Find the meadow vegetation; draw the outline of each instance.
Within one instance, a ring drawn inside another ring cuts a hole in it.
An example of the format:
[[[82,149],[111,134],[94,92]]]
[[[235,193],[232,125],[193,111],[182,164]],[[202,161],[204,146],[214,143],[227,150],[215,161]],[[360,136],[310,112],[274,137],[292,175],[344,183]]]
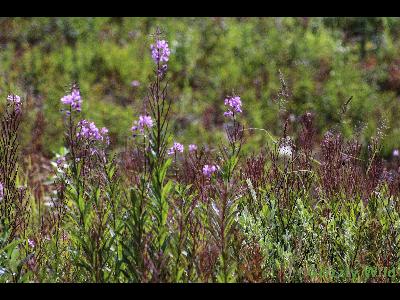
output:
[[[0,59],[0,95],[3,100],[0,113],[0,282],[372,282],[399,282],[400,212],[399,93],[400,89],[399,46],[400,19],[393,18],[0,18]],[[373,275],[363,271],[372,267],[380,271]]]

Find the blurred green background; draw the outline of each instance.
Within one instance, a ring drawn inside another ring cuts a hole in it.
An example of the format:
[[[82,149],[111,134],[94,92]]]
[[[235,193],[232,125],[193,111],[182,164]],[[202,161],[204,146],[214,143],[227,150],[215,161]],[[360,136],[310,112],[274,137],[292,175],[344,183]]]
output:
[[[112,144],[116,147],[123,146],[129,136],[132,122],[141,111],[153,67],[149,47],[151,43],[150,35],[158,26],[163,29],[171,50],[168,77],[170,81],[169,95],[174,102],[172,128],[177,141],[205,145],[218,143],[223,135],[223,98],[234,91],[242,97],[244,113],[243,119],[246,126],[265,128],[276,134],[282,132],[282,122],[275,99],[280,87],[279,70],[283,73],[292,95],[287,104],[287,113],[297,117],[309,110],[315,112],[319,135],[338,124],[341,106],[353,95],[346,121],[340,127],[348,137],[360,128],[365,128],[361,135],[363,139],[374,134],[380,120],[386,119],[389,127],[384,142],[384,155],[389,156],[393,148],[400,147],[400,18],[138,18],[58,18],[0,18],[0,96],[4,103],[8,93],[13,92],[23,97],[27,103],[22,139],[24,149],[41,153],[49,158],[63,143],[63,120],[60,99],[67,92],[72,81],[78,80],[83,98],[83,116],[101,126],[109,127]],[[258,131],[248,138],[247,150],[254,150],[266,143],[266,136]],[[132,86],[132,81],[138,81],[140,86]]]

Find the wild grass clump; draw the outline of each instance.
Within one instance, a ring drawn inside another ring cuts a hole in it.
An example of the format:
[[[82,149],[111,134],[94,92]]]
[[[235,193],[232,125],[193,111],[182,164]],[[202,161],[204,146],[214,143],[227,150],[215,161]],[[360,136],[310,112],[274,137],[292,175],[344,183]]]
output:
[[[100,128],[92,121],[84,118],[85,112],[82,105],[86,99],[75,82],[61,100],[65,134],[65,147],[56,155],[48,182],[42,183],[45,194],[39,201],[35,196],[24,172],[20,172],[18,135],[24,112],[23,101],[16,95],[10,95],[1,119],[0,154],[0,282],[304,282],[399,282],[400,164],[397,151],[390,163],[381,158],[381,142],[387,125],[383,124],[365,147],[356,135],[349,139],[334,127],[319,140],[315,121],[319,115],[310,111],[293,120],[288,105],[291,95],[281,72],[280,77],[282,86],[277,104],[282,125],[281,132],[276,137],[267,129],[248,127],[242,119],[243,113],[250,109],[237,93],[233,92],[223,102],[226,110],[223,114],[225,137],[217,146],[182,145],[170,126],[173,100],[169,96],[168,64],[171,52],[162,32],[158,29],[152,37],[151,52],[154,70],[142,110],[126,133],[129,138],[125,148],[120,153],[113,153],[107,127]],[[267,134],[269,143],[247,155],[242,151],[249,134]]]

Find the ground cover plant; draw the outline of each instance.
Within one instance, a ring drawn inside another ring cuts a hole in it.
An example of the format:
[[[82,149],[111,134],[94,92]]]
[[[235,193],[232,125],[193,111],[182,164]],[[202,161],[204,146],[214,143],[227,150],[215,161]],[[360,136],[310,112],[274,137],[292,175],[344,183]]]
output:
[[[220,132],[213,140],[202,141],[201,134],[195,141],[183,142],[174,121],[182,101],[169,94],[180,81],[170,75],[174,55],[165,30],[158,28],[147,39],[146,49],[152,68],[139,110],[131,111],[130,125],[117,134],[127,137],[124,145],[116,147],[117,140],[111,137],[109,129],[92,120],[87,104],[90,93],[83,92],[79,78],[71,83],[66,93],[57,95],[57,115],[63,127],[63,145],[54,155],[49,166],[39,163],[21,147],[24,122],[29,122],[29,100],[12,90],[5,99],[0,121],[0,282],[222,282],[400,282],[399,236],[400,154],[396,148],[389,156],[383,150],[389,129],[387,118],[379,114],[372,121],[378,125],[369,137],[365,126],[351,124],[355,109],[361,100],[349,93],[341,104],[330,109],[329,114],[335,122],[323,131],[317,119],[327,117],[319,111],[310,109],[296,116],[293,105],[298,91],[292,90],[283,69],[277,73],[279,87],[268,108],[276,114],[277,128],[261,127],[245,118],[254,109],[240,84],[218,98],[223,109],[203,113],[221,121]],[[39,139],[46,114],[38,115],[32,140]]]

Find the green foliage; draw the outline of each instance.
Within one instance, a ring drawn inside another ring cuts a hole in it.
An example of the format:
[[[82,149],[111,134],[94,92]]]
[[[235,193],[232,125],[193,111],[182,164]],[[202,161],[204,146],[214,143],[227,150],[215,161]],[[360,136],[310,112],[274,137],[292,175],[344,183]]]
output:
[[[14,130],[0,147],[1,165],[13,180],[4,179],[7,196],[0,204],[9,210],[6,218],[0,215],[0,282],[345,282],[399,282],[399,277],[380,273],[385,267],[398,272],[400,237],[399,179],[383,167],[398,168],[398,160],[383,163],[380,159],[398,145],[399,126],[397,94],[400,86],[393,63],[398,57],[399,19],[393,18],[123,18],[0,18],[0,30],[6,28],[0,59],[5,68],[0,75],[0,96],[11,91],[26,91],[22,131]],[[73,80],[79,82],[85,118],[110,128],[111,150],[107,144],[77,137],[77,111],[66,116],[63,124],[60,112],[60,100]],[[48,185],[32,186],[31,165],[19,172],[17,161],[7,170],[8,157],[17,157],[19,139],[23,145],[40,144],[41,157],[59,149],[54,157],[66,162],[53,162]],[[164,30],[172,53],[166,80],[158,75],[150,56],[148,35],[160,24]],[[298,131],[307,129],[306,121],[300,119],[308,110],[315,113],[316,143],[327,130],[344,133],[336,149],[333,141],[325,141],[326,150],[314,154],[314,143],[309,150],[304,145],[313,134]],[[227,121],[223,117],[223,101],[226,96],[241,94],[244,114]],[[155,125],[142,131],[128,145],[127,140],[134,115],[151,114]],[[199,150],[166,156],[173,139],[186,144],[197,143]],[[359,158],[343,152],[351,137],[362,143]],[[282,141],[291,141],[290,135],[299,140],[290,145],[290,155],[280,153]],[[217,168],[209,177],[201,171],[206,163]],[[325,178],[328,171],[337,172],[339,178]],[[257,159],[254,151],[259,148],[264,161]],[[40,122],[39,113],[45,113],[44,125]],[[138,87],[131,86],[132,79],[141,82]],[[145,97],[150,108],[142,109]],[[1,138],[9,132],[3,129]]]
[[[319,115],[318,133],[338,123],[341,105],[353,95],[348,117],[349,123],[342,128],[348,136],[364,125],[372,129],[376,127],[377,117],[387,116],[390,126],[384,153],[389,154],[394,146],[392,142],[399,124],[397,95],[399,91],[398,79],[391,62],[398,60],[399,18],[173,18],[2,18],[0,24],[5,36],[5,46],[0,52],[3,69],[0,84],[2,98],[10,91],[26,90],[32,107],[24,130],[23,145],[29,145],[35,114],[42,109],[46,117],[42,149],[46,155],[62,145],[62,124],[59,119],[60,99],[65,93],[68,85],[76,79],[80,84],[84,101],[83,107],[90,119],[109,128],[113,146],[124,146],[133,115],[142,110],[142,100],[146,93],[146,83],[152,72],[148,35],[158,26],[162,27],[170,44],[172,53],[169,72],[174,83],[169,94],[174,103],[174,121],[172,127],[183,142],[214,144],[220,139],[221,114],[223,97],[234,90],[242,96],[246,109],[245,124],[257,128],[271,128],[274,135],[280,131],[280,124],[273,101],[279,88],[278,70],[282,71],[294,96],[288,107],[289,113],[299,116],[309,109]],[[258,135],[249,139],[244,151],[263,144],[267,141]],[[134,80],[141,82],[139,88],[129,85]],[[208,118],[202,114],[208,110],[213,116]]]

